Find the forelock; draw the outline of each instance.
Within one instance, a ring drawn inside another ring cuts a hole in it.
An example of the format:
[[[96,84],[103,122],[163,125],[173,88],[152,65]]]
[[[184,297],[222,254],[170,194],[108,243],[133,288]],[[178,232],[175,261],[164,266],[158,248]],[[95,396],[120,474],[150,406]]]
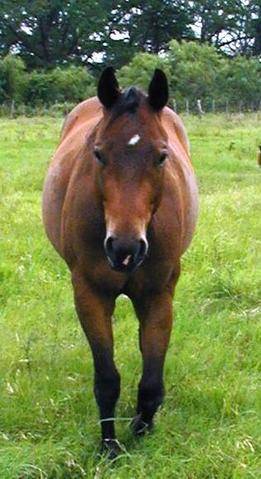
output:
[[[112,110],[111,115],[111,117],[113,120],[125,113],[135,113],[138,109],[141,101],[144,96],[144,95],[140,90],[135,87],[130,87],[123,92],[120,97],[116,104]]]

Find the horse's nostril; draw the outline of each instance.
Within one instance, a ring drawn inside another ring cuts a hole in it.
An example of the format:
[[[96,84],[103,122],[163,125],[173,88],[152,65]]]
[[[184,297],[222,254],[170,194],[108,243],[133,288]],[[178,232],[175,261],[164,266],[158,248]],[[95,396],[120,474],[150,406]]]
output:
[[[106,254],[109,255],[113,252],[113,244],[114,238],[111,236],[109,236],[109,237],[105,239],[104,246]]]
[[[139,240],[131,238],[125,238],[109,236],[105,239],[104,246],[105,252],[109,261],[111,265],[114,269],[125,270],[131,270],[141,264],[147,252],[148,246],[146,240],[142,239]]]
[[[142,239],[140,241],[140,247],[139,256],[142,257],[146,256],[148,248],[148,245],[146,241]]]

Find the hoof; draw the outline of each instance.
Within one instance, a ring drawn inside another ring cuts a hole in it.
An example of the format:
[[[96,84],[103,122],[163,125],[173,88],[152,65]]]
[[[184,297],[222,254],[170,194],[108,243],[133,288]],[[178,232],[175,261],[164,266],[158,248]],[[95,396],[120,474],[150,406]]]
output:
[[[152,430],[153,426],[153,422],[152,420],[149,422],[148,423],[142,420],[141,418],[141,414],[140,414],[133,418],[131,425],[131,428],[135,436],[140,437],[144,436],[147,433]]]
[[[109,460],[113,460],[117,458],[120,455],[126,453],[126,449],[121,445],[117,439],[116,439],[107,438],[102,440],[101,450],[101,454],[106,456]]]

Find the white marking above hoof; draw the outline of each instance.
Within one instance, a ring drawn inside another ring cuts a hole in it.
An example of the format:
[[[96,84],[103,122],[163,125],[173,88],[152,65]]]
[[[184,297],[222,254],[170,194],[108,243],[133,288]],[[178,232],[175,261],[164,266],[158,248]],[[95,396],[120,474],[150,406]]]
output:
[[[136,145],[139,141],[140,139],[140,135],[138,134],[136,134],[129,140],[128,145],[132,146]]]

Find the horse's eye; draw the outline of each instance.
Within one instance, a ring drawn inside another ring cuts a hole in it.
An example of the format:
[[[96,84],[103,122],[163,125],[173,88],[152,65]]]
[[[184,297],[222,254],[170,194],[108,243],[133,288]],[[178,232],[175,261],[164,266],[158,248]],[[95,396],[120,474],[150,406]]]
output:
[[[158,160],[158,166],[162,166],[164,163],[167,157],[167,152],[162,152],[160,155],[160,156]]]
[[[97,160],[103,165],[107,164],[106,163],[106,162],[103,155],[102,154],[100,150],[96,147],[94,149],[94,154]]]

